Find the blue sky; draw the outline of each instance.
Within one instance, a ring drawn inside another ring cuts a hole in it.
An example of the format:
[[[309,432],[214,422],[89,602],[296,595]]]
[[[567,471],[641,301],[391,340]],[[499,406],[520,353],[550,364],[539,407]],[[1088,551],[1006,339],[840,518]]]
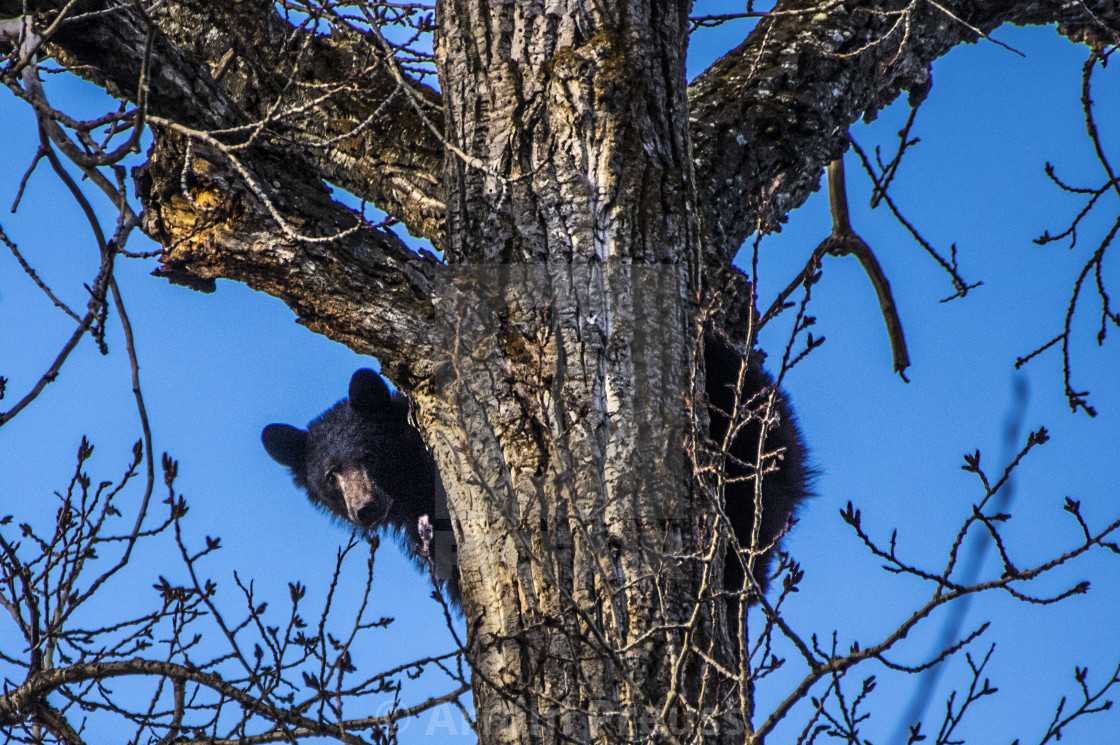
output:
[[[1012,363],[1059,332],[1074,280],[1119,209],[1112,194],[1082,228],[1082,244],[1035,246],[1032,238],[1064,230],[1083,202],[1051,185],[1042,168],[1049,160],[1069,183],[1094,187],[1105,180],[1085,133],[1078,96],[1085,50],[1061,40],[1052,29],[1005,28],[996,36],[1026,54],[1024,59],[992,44],[964,45],[934,65],[934,87],[912,133],[922,139],[904,161],[892,192],[905,213],[941,252],[956,242],[963,276],[985,283],[963,300],[937,302],[952,292],[946,277],[884,210],[868,211],[868,184],[851,152],[847,160],[854,229],[870,243],[892,283],[913,361],[907,385],[892,374],[889,349],[874,294],[854,259],[828,259],[810,309],[828,342],[789,374],[785,381],[820,473],[815,497],[787,542],[807,576],[786,610],[794,627],[824,639],[836,628],[842,645],[874,643],[931,592],[917,582],[885,574],[837,515],[848,500],[862,508],[865,528],[884,542],[896,528],[900,552],[929,568],[940,568],[956,529],[982,494],[976,478],[960,470],[963,454],[979,449],[991,474],[1007,456],[1003,433],[1017,374],[1030,386],[1024,431],[1046,426],[1053,437],[1018,472],[1009,541],[1021,567],[1076,545],[1076,526],[1061,509],[1065,497],[1080,499],[1089,524],[1102,527],[1120,514],[1120,329],[1097,347],[1098,301],[1088,289],[1074,319],[1074,384],[1089,391],[1099,417],[1071,414],[1062,395],[1060,355],[1052,349],[1015,374]],[[213,295],[202,295],[150,277],[154,262],[120,260],[117,275],[135,330],[156,450],[181,461],[177,487],[192,507],[185,529],[197,546],[206,535],[221,535],[224,548],[207,564],[228,609],[239,608],[233,570],[282,611],[289,581],[303,580],[313,602],[322,597],[343,531],[315,512],[258,443],[261,426],[276,421],[302,425],[344,395],[352,371],[375,363],[302,328],[282,302],[225,281]],[[1052,607],[1029,607],[995,595],[974,602],[963,628],[991,619],[994,627],[969,649],[982,656],[992,641],[997,645],[986,673],[1001,694],[980,703],[962,732],[973,742],[1038,741],[1060,696],[1077,697],[1073,666],[1090,666],[1089,685],[1099,685],[1120,662],[1120,579],[1116,558],[1098,554],[1056,572],[1034,589],[1043,595],[1091,578],[1091,593]],[[51,520],[83,434],[98,448],[89,466],[93,480],[118,478],[139,433],[120,328],[112,324],[107,358],[86,338],[42,397],[0,430],[0,512],[42,525]],[[80,308],[96,266],[96,249],[77,210],[44,165],[33,176],[19,214],[0,216],[0,223],[52,289]],[[395,616],[397,623],[373,634],[358,663],[364,673],[453,647],[424,580],[388,541],[377,556],[374,616]],[[72,329],[72,321],[50,305],[6,251],[0,254],[0,374],[9,379],[6,409],[44,372]],[[763,240],[759,292],[765,306],[830,229],[824,192],[795,212],[781,234]],[[8,123],[0,166],[0,204],[7,206],[37,144],[33,117],[9,95],[0,95],[0,119]],[[153,600],[155,575],[183,576],[166,542],[141,548],[128,575],[92,614]],[[1108,70],[1095,78],[1098,120],[1108,153],[1120,164],[1120,75]],[[914,681],[888,676],[870,700],[877,717],[863,733],[876,743],[886,741]],[[892,151],[907,110],[900,101],[874,122],[851,130],[863,147]],[[105,101],[80,83],[52,77],[48,90],[56,103],[84,116],[105,111]],[[1119,722],[1111,712],[1082,721],[1069,732],[1077,743],[1112,743]],[[443,714],[408,725],[406,740],[430,733],[470,742],[462,727]],[[760,711],[781,700],[800,672],[792,655],[787,669],[758,688]],[[936,628],[913,634],[890,658],[909,665],[925,660]],[[727,37],[712,33],[689,52],[693,75],[728,47]],[[447,684],[406,681],[401,700],[407,705]],[[789,330],[776,325],[761,337],[763,346],[778,355]],[[951,662],[941,686],[960,686],[964,658]],[[1120,294],[1115,255],[1104,266]],[[360,581],[361,562],[352,562],[348,588]],[[945,705],[935,696],[926,731]],[[804,708],[782,736],[798,732]],[[883,669],[871,665],[851,682]],[[14,632],[3,616],[0,637]]]

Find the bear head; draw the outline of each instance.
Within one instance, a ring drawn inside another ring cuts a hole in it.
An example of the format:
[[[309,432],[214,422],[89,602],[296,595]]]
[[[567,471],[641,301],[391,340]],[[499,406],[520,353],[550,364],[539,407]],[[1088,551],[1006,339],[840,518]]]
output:
[[[433,466],[417,430],[408,423],[408,401],[398,394],[391,394],[382,378],[373,370],[363,369],[354,373],[349,385],[349,396],[312,421],[305,430],[284,424],[269,424],[262,432],[262,444],[274,460],[290,469],[296,485],[305,490],[312,503],[353,526],[369,532],[385,526],[397,529],[409,527],[408,522],[433,507]]]

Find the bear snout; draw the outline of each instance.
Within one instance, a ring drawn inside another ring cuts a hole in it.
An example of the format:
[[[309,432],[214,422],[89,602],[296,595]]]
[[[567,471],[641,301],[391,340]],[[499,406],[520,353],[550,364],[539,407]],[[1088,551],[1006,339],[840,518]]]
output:
[[[335,478],[343,496],[343,503],[346,513],[345,517],[352,523],[363,528],[375,527],[383,521],[388,511],[389,501],[373,481],[366,469],[358,467],[334,472]]]

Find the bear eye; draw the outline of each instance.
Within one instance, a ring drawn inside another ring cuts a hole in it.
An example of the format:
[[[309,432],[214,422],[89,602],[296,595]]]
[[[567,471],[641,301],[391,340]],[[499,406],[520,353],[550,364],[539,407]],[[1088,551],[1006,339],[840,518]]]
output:
[[[331,495],[336,497],[342,494],[342,482],[340,472],[336,469],[332,468],[327,471],[324,479],[331,494]]]

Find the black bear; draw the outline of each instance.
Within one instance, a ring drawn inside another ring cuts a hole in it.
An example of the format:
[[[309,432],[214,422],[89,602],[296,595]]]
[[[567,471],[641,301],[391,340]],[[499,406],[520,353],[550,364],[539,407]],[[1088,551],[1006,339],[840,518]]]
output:
[[[421,555],[420,517],[427,514],[435,534],[430,544],[437,577],[445,582],[449,601],[460,608],[458,573],[445,494],[436,466],[418,431],[409,423],[407,398],[398,393],[390,393],[380,375],[365,368],[352,375],[348,396],[309,424],[307,431],[281,424],[270,424],[262,431],[263,446],[275,461],[290,468],[296,485],[306,491],[312,503],[370,535],[382,527],[401,533],[406,550],[426,570],[428,559]],[[763,509],[758,545],[772,548],[756,561],[754,575],[759,585],[765,590],[774,543],[780,538],[799,502],[809,494],[805,446],[784,394],[776,395],[777,421],[766,433],[762,497]],[[725,489],[726,512],[741,545],[749,548],[754,527],[754,474],[761,423],[755,417],[741,417],[746,422],[730,445],[724,465],[727,481]],[[739,379],[741,357],[734,349],[709,334],[705,336],[706,392],[710,409],[710,436],[718,446],[726,435],[736,398],[734,387]],[[743,389],[738,398],[740,413],[765,408],[765,397],[758,395],[772,385],[772,379],[754,362],[744,371]],[[733,591],[743,587],[742,563],[729,552],[725,564],[725,587]]]
[[[262,431],[262,441],[268,454],[279,463],[290,468],[295,484],[306,491],[311,503],[369,535],[384,527],[399,533],[406,551],[427,571],[427,559],[421,555],[420,516],[427,515],[434,534],[428,545],[438,579],[444,580],[448,599],[455,608],[460,606],[457,566],[445,493],[434,462],[418,431],[409,423],[409,401],[400,393],[390,393],[383,379],[373,370],[361,369],[352,375],[348,396],[310,423],[306,431],[285,424],[270,424]]]

